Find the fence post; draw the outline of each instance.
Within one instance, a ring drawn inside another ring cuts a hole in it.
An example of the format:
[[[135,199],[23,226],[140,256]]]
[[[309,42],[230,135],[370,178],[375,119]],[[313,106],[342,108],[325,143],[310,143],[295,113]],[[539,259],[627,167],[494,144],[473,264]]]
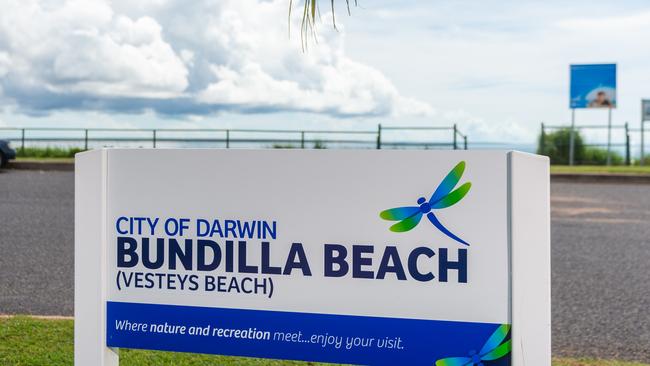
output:
[[[303,131],[301,131],[301,149],[304,149],[305,147],[305,132]]]
[[[226,149],[229,149],[230,141],[230,131],[228,128],[226,131]]]
[[[626,149],[626,155],[625,160],[627,166],[631,165],[630,150],[630,139],[628,123],[627,121],[625,124]]]
[[[378,124],[377,137],[377,143],[376,147],[378,150],[381,149],[381,135],[382,129],[381,124]]]
[[[464,150],[468,150],[467,139],[467,135],[465,135],[464,137],[463,135],[464,141]]]
[[[539,154],[545,155],[546,149],[546,130],[544,127],[544,122],[542,122],[542,133],[543,134],[539,135]]]
[[[644,165],[645,155],[644,157],[645,151],[644,153],[645,148],[644,139],[644,123],[643,116],[641,122],[640,135],[641,139],[640,158],[640,165],[642,166]]]
[[[85,129],[84,132],[85,132],[84,143],[84,150],[88,150],[88,129]]]
[[[457,150],[457,126],[455,123],[453,126],[453,149],[456,150]]]
[[[156,148],[157,137],[156,134],[156,130],[154,130],[156,129],[152,130],[152,136],[153,134],[152,138],[153,148]]]
[[[25,128],[22,128],[21,141],[21,150],[24,155],[25,147]]]
[[[645,155],[644,157],[645,151],[645,139],[644,132],[645,114],[644,105],[647,101],[642,101],[641,110],[642,108],[641,115],[640,136],[641,140],[640,153],[640,165],[642,166],[644,165]]]

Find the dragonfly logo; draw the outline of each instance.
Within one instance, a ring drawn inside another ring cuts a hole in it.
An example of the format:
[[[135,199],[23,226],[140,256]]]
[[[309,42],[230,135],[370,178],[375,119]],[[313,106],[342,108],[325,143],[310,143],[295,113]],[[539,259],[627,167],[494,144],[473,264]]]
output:
[[[508,334],[510,329],[510,325],[505,324],[498,327],[489,338],[479,352],[471,351],[470,352],[468,357],[452,357],[443,359],[436,361],[435,366],[482,366],[484,365],[483,361],[491,361],[499,359],[510,353],[511,349],[511,339],[506,340]]]
[[[442,181],[436,189],[427,203],[425,197],[420,197],[417,201],[418,206],[399,207],[381,211],[380,216],[382,219],[399,222],[391,226],[390,230],[394,232],[405,232],[410,230],[417,226],[424,214],[434,226],[444,234],[458,242],[470,246],[467,242],[457,236],[450,231],[441,223],[433,212],[433,210],[443,209],[451,206],[462,200],[469,191],[472,183],[468,182],[453,190],[458,183],[465,169],[465,162],[461,160],[448,174]]]

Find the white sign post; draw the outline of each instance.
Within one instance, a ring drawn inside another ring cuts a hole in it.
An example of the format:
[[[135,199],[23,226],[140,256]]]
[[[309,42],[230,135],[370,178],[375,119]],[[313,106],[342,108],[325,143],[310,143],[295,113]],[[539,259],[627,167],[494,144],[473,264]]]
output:
[[[75,277],[75,365],[118,366],[117,347],[369,365],[456,365],[459,357],[474,365],[550,365],[550,267],[549,168],[547,157],[514,152],[271,150],[148,150],[114,149],[81,153],[76,158]]]

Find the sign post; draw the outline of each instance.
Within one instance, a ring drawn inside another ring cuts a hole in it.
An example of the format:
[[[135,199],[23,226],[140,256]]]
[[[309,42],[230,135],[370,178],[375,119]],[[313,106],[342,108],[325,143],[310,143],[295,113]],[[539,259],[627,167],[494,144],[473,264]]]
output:
[[[569,165],[573,166],[575,162],[575,158],[574,153],[575,149],[574,144],[575,146],[575,109],[571,107],[571,127],[569,141]]]
[[[75,274],[75,365],[118,366],[118,348],[130,348],[368,365],[454,365],[458,356],[470,364],[490,361],[490,365],[550,365],[550,255],[549,158],[516,152],[419,151],[235,150],[172,150],[116,149],[85,152],[76,157]]]
[[[570,107],[572,110],[572,125],[570,133],[569,160],[569,165],[574,165],[574,159],[575,109],[592,108],[606,108],[608,111],[607,144],[607,165],[611,165],[611,139],[612,117],[612,109],[617,107],[617,64],[589,64],[587,65],[570,65]]]
[[[608,166],[611,165],[611,140],[612,120],[612,109],[608,107],[608,118],[607,139],[607,161],[606,163]]]

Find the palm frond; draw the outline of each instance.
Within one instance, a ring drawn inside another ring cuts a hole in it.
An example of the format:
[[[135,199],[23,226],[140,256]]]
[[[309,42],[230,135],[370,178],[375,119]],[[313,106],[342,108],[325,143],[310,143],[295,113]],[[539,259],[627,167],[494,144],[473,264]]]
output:
[[[315,26],[316,27],[317,22],[316,15],[318,13],[320,19],[320,11],[319,2],[316,0],[303,0],[302,19],[300,27],[301,35],[301,44],[303,51],[307,50],[309,43],[310,37],[314,39],[315,42],[318,42]],[[335,0],[330,0],[330,6],[332,14],[332,22],[334,29],[338,31],[335,12]],[[289,14],[288,18],[289,26],[289,38],[291,35],[291,18],[294,1],[290,0],[289,3]],[[351,15],[351,11],[350,0],[345,0],[348,15]],[[353,5],[358,7],[358,0],[354,0]]]

